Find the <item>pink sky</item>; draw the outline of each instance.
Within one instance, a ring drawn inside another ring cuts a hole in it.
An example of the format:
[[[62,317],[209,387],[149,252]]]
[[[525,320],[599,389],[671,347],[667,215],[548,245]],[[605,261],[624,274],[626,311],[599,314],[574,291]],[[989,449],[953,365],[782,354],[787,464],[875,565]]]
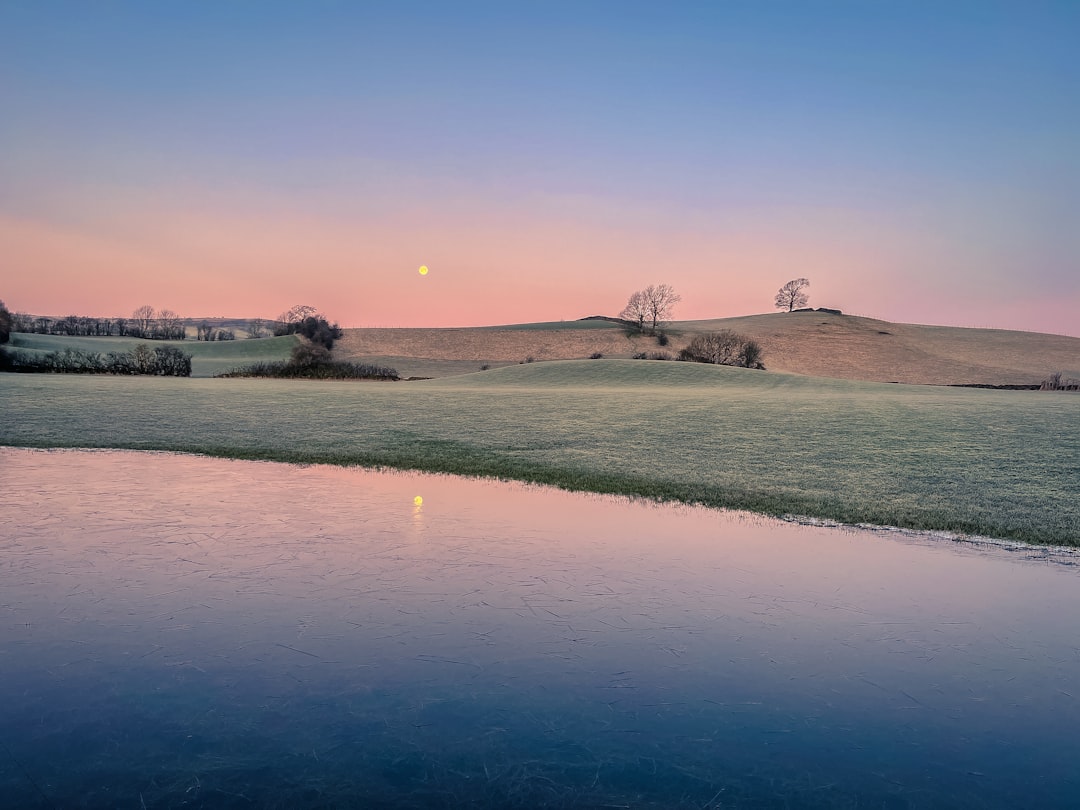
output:
[[[1006,299],[1000,284],[984,288],[968,284],[966,271],[954,283],[945,269],[975,260],[950,242],[928,243],[850,211],[843,216],[859,227],[837,239],[836,213],[785,221],[780,211],[755,223],[749,215],[722,228],[703,217],[698,221],[650,216],[648,210],[613,210],[601,200],[539,200],[530,209],[484,209],[482,201],[439,209],[422,203],[383,217],[318,216],[254,202],[212,210],[192,202],[174,210],[148,208],[129,201],[110,211],[100,204],[79,221],[60,223],[0,217],[0,241],[5,247],[5,265],[19,268],[2,285],[10,309],[38,314],[126,315],[144,303],[190,316],[274,317],[297,302],[311,304],[344,326],[462,326],[569,320],[596,314],[617,315],[630,293],[650,283],[669,282],[683,295],[677,319],[704,319],[773,311],[773,295],[791,277],[809,277],[810,304],[893,321],[1018,329],[1080,335],[1073,299],[1026,293],[1021,282]],[[416,271],[422,263],[431,269],[424,278]]]

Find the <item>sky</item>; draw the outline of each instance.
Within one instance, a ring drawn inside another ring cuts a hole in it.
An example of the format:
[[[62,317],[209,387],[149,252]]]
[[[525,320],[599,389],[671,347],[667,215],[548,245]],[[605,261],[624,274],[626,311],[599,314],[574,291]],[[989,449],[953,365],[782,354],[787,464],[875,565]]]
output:
[[[343,326],[466,326],[566,320],[619,313],[633,290],[667,282],[682,295],[676,318],[703,319],[771,312],[777,288],[792,278],[809,278],[810,304],[892,321],[1080,333],[1080,2],[920,0],[642,2],[254,2],[67,2],[0,0],[0,297],[13,312],[123,316],[144,303],[192,317],[273,317],[295,304],[310,304]]]

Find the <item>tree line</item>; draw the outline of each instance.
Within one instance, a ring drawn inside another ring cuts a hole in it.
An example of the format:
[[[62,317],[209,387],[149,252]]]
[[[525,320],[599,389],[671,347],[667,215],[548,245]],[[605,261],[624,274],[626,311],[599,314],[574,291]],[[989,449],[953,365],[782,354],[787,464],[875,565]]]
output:
[[[12,331],[28,333],[81,337],[107,337],[111,336],[166,340],[186,340],[186,321],[170,309],[155,310],[152,306],[146,305],[136,309],[130,317],[107,318],[73,315],[61,317],[36,316],[24,313],[12,314]]]
[[[195,325],[195,340],[206,341],[235,340],[237,336],[234,330],[203,321],[197,324],[169,309],[156,310],[147,304],[136,309],[130,317],[99,317],[72,315],[61,317],[37,316],[25,313],[8,313],[10,332],[77,337],[123,337],[180,341],[189,339],[188,326]],[[261,318],[247,320],[244,330],[250,338],[266,337],[272,333],[287,334],[278,331],[277,324],[272,328]]]

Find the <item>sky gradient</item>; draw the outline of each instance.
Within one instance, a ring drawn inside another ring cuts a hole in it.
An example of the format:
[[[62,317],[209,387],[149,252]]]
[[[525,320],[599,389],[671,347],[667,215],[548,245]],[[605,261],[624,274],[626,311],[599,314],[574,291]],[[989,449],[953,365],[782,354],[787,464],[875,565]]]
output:
[[[126,315],[145,302],[190,316],[274,316],[296,303],[312,304],[344,326],[458,326],[565,320],[620,311],[630,293],[651,283],[670,283],[681,293],[680,320],[772,312],[774,292],[791,277],[809,277],[810,304],[893,321],[1080,333],[1080,2],[720,2],[698,3],[22,2],[0,2],[0,296],[12,310],[40,314]]]

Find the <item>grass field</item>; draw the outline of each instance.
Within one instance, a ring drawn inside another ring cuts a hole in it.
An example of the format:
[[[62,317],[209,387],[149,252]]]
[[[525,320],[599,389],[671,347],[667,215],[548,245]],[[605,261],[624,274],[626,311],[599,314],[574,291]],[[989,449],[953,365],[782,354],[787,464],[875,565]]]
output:
[[[1080,395],[1010,392],[858,382],[690,364],[623,360],[593,360],[514,365],[479,373],[412,383],[348,383],[0,374],[0,444],[42,447],[103,447],[184,451],[231,457],[392,467],[509,478],[577,489],[839,520],[978,534],[1047,544],[1080,545]]]
[[[286,360],[297,340],[296,336],[226,341],[164,341],[122,337],[76,337],[15,333],[11,337],[10,347],[23,351],[40,352],[62,351],[69,348],[77,351],[107,353],[113,351],[126,352],[140,344],[146,344],[152,348],[169,345],[177,347],[192,356],[192,377],[211,377],[217,373],[258,361]]]

